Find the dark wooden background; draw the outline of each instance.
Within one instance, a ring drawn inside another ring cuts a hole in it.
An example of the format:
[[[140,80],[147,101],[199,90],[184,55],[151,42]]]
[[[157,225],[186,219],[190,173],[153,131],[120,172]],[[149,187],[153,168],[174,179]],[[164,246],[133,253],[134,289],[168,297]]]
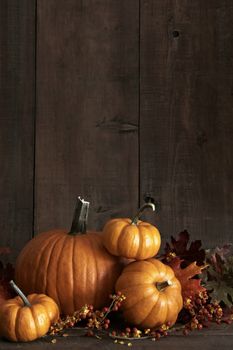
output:
[[[233,211],[233,0],[58,0],[0,0],[0,231],[0,245],[13,247],[15,255],[34,234],[55,227],[69,227],[76,195],[81,194],[91,202],[89,227],[100,229],[109,217],[132,215],[145,195],[153,195],[158,203],[158,213],[145,216],[158,226],[164,239],[187,228],[195,239],[203,239],[205,246],[211,246],[232,240]]]

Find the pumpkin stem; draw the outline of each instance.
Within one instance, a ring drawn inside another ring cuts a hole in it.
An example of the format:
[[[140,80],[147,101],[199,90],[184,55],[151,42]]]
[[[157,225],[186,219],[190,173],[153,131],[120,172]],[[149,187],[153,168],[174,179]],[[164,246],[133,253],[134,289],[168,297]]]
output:
[[[79,233],[83,234],[86,233],[86,225],[88,216],[89,208],[89,202],[85,201],[79,196],[77,199],[72,224],[69,234],[75,235],[75,234]]]
[[[157,291],[162,291],[167,287],[172,285],[172,282],[168,280],[169,281],[160,282],[156,283],[156,288],[159,290]]]
[[[147,202],[149,203],[144,203],[140,208],[135,216],[132,220],[131,224],[133,225],[137,225],[138,221],[140,218],[140,217],[145,209],[149,208],[153,210],[154,212],[155,210],[155,204],[151,202]]]
[[[28,299],[21,290],[14,282],[12,279],[9,283],[10,285],[14,290],[20,297],[23,301],[25,306],[31,307],[31,304]]]

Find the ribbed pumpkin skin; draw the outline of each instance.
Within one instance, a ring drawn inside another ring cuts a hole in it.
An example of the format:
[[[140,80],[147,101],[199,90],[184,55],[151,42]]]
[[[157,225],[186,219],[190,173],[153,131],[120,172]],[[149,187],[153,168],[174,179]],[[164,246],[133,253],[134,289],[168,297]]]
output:
[[[9,299],[1,305],[0,314],[0,335],[7,339],[11,341],[21,341],[25,342],[34,340],[43,336],[47,333],[49,329],[51,324],[57,321],[59,317],[59,311],[58,307],[54,301],[46,295],[40,294],[32,294],[28,296],[29,303],[30,301],[32,307],[25,306],[21,298],[17,297],[13,299]]]
[[[150,258],[155,256],[159,250],[161,243],[161,239],[160,234],[157,228],[149,223],[138,220],[137,224],[131,224],[133,220],[126,218],[122,218],[120,219],[113,219],[107,222],[103,230],[103,241],[104,245],[108,251],[112,254],[116,256],[121,256],[126,258],[138,260],[142,260]]]
[[[116,291],[121,291],[126,297],[126,298],[122,305],[123,314],[127,322],[142,328],[154,328],[168,322],[174,324],[177,318],[179,311],[182,309],[183,303],[181,292],[181,286],[179,282],[176,278],[172,269],[168,266],[155,259],[149,259],[146,261],[139,261],[129,264],[123,271],[116,284]],[[158,291],[155,283],[164,282],[169,281],[173,284],[167,287],[162,291]]]
[[[28,294],[32,292],[47,294],[55,300],[59,306],[62,313],[67,314],[71,314],[85,304],[92,304],[95,308],[99,308],[105,305],[109,300],[109,295],[113,292],[115,283],[121,271],[121,266],[118,259],[110,255],[103,246],[102,241],[102,234],[95,232],[83,234],[71,235],[64,230],[55,230],[40,234],[31,240],[24,248],[20,254],[16,262],[16,281],[18,285],[24,292]]]

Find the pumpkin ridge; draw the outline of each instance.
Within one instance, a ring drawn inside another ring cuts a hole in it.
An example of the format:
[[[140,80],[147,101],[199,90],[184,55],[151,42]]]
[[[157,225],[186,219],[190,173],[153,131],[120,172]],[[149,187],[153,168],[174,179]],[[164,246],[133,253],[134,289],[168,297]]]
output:
[[[84,255],[87,238],[86,234],[81,236],[75,236],[75,251],[78,250],[78,253],[74,255],[74,269],[75,267],[73,278],[74,276],[74,292],[76,296],[75,299],[75,307],[76,311],[78,309],[85,304],[82,299],[83,299],[83,290],[87,290],[87,261],[83,258],[89,259],[89,254],[88,256]],[[80,289],[75,287],[80,283],[79,280],[82,280],[82,288]],[[91,269],[90,265],[88,268]],[[81,270],[80,266],[82,266]],[[81,238],[82,236],[82,239],[78,239]]]
[[[170,275],[170,280],[172,280],[175,276],[173,269],[169,266],[168,265],[164,265],[166,266],[166,275]]]
[[[138,259],[141,260],[141,255],[143,251],[147,251],[147,247],[144,246],[144,242],[145,242],[143,230],[143,225],[139,225],[141,226],[138,226],[139,235],[140,239],[139,249],[137,253],[138,255],[136,256],[140,258]],[[148,256],[145,256],[144,252],[143,254],[143,258],[148,258]]]
[[[153,238],[154,244],[155,246],[159,246],[160,248],[161,244],[161,237],[158,229],[155,227],[156,228],[156,232],[152,233],[153,234]],[[154,254],[155,256],[158,252],[159,250],[158,248],[156,254]]]
[[[128,236],[132,236],[131,231],[129,235],[128,233],[127,232],[130,227],[128,223],[127,223],[122,227],[121,232],[118,238],[117,243],[117,252],[122,251],[122,239],[123,241],[123,251],[125,246],[127,249],[127,254],[124,253],[124,256],[127,256],[129,259],[131,256],[131,254],[128,254],[133,246],[134,244],[134,239],[131,243],[131,245],[132,246],[128,247],[128,244],[124,244],[124,239],[127,234],[128,234]],[[135,232],[134,234],[134,238],[135,238]]]
[[[128,307],[124,307],[124,311],[127,311],[134,307],[135,305],[139,303],[145,299],[149,298],[154,295],[155,292],[153,290],[152,293],[138,300],[133,304],[129,307],[127,308]],[[122,292],[124,295],[123,291]]]
[[[16,328],[14,326],[9,329],[7,329],[8,332],[11,333],[9,332],[14,332],[14,338],[16,342],[18,339],[18,337],[16,333]],[[13,304],[11,305],[7,305],[7,309],[10,311],[8,311],[12,316],[12,312],[14,312],[14,309],[15,305]],[[16,324],[16,320],[18,313],[20,309],[20,308],[19,304],[18,307],[17,311],[14,316],[14,322],[13,320],[12,324]],[[12,309],[13,306],[13,311],[9,309]]]
[[[61,304],[59,293],[57,288],[58,284],[59,272],[59,264],[61,259],[61,255],[66,242],[67,238],[70,239],[70,237],[71,236],[67,235],[65,236],[64,237],[64,241],[62,243],[62,247],[60,251],[58,256],[57,261],[56,278],[55,289],[57,297],[57,298],[56,302],[57,301],[59,308],[62,303]]]
[[[173,301],[175,306],[176,306],[176,310],[177,314],[178,314],[180,310],[179,306],[177,302],[177,299],[175,298],[170,299]],[[167,302],[168,308],[169,311],[170,301],[168,297],[167,295],[168,304]],[[173,304],[172,307],[173,308],[174,308]]]
[[[146,320],[151,314],[155,306],[155,305],[157,302],[160,296],[159,293],[155,296],[157,297],[156,301],[152,304],[152,308],[151,309],[148,313],[146,317],[139,323],[142,324],[146,321]]]
[[[152,313],[153,315],[155,311],[158,307],[157,303],[158,304],[160,298],[160,294],[158,292],[158,297],[156,302],[153,306],[153,307],[150,312],[150,314],[148,314],[146,319],[143,320],[143,321],[145,325],[146,320],[148,323],[148,320]],[[158,322],[157,320],[156,324],[155,324],[151,327],[157,327]],[[163,323],[159,321],[159,324],[161,324]],[[160,312],[161,310],[161,305],[160,307]],[[157,315],[160,316],[160,314]],[[142,324],[143,323],[139,324],[142,325]]]
[[[121,288],[122,295],[123,293],[124,295],[123,291],[126,290],[130,290],[131,288],[132,286],[132,288],[146,286],[151,286],[152,288],[152,283],[140,283],[140,284],[129,286],[127,286],[127,287],[123,289]]]
[[[18,309],[15,315],[15,322],[14,320],[15,327],[12,327],[12,331],[14,328],[14,333],[16,341],[18,341],[18,340],[20,336],[18,330],[19,319],[20,307],[18,307]]]
[[[31,253],[35,250],[35,243],[37,244],[38,239],[40,242],[41,240],[42,235],[40,233],[39,235],[34,237],[29,243],[29,245],[27,245],[22,249],[21,253],[18,257],[16,263],[16,268],[15,273],[16,277],[16,281],[23,281],[24,287],[24,291],[28,293],[27,287],[26,289],[27,283],[27,279],[25,282],[24,273],[24,272],[28,270],[28,266],[30,262],[27,258],[28,254],[30,257]],[[36,274],[34,275],[33,275],[30,281],[30,285],[33,290],[35,286],[36,277]],[[37,263],[35,258],[34,265],[36,270]],[[48,239],[49,242],[46,242],[45,247],[49,244],[50,240]],[[18,265],[20,265],[20,269],[19,270]]]
[[[126,271],[124,272],[123,270],[122,276],[129,273],[137,273],[141,274],[144,273],[142,274],[147,275],[154,281],[154,276],[153,276],[149,273],[147,272],[149,271],[145,271],[141,272],[143,271],[139,271],[135,270],[137,271],[131,270],[133,271]],[[149,283],[153,283],[155,282],[151,282]]]
[[[167,302],[168,299],[166,293],[162,292],[161,293],[160,295],[164,297],[163,298],[167,301],[165,302],[166,307],[165,305],[166,309],[166,314],[165,312],[166,316],[165,318],[164,316],[164,320],[163,323],[165,323],[168,313],[168,307]]]
[[[51,242],[54,238],[52,235],[49,240],[46,243],[44,248],[43,245],[41,250],[43,251],[42,254],[40,254],[38,261],[34,264],[36,264],[36,271],[35,274],[31,275],[35,278],[34,279],[31,284],[32,286],[31,290],[28,292],[34,291],[35,293],[36,287],[38,280],[39,269],[37,267],[40,266],[42,258],[43,257]],[[31,251],[35,250],[32,244]],[[34,240],[33,244],[35,242]],[[30,256],[30,253],[29,254]]]
[[[35,320],[35,316],[33,307],[30,307],[29,310],[31,314],[31,316],[33,320],[36,332],[36,338],[39,338],[40,334],[38,329],[37,322]]]
[[[75,290],[74,285],[74,260],[75,244],[75,236],[73,236],[73,240],[72,255],[72,260],[71,265],[72,265],[71,267],[72,273],[73,291],[73,310],[76,310],[75,303],[75,299],[74,294]]]
[[[27,284],[27,280],[24,275],[25,271],[27,271],[29,266],[30,269],[29,263],[31,263],[31,261],[27,259],[27,254],[31,255],[31,253],[34,249],[34,242],[36,241],[36,237],[34,237],[33,240],[29,246],[25,246],[22,251],[21,255],[17,258],[16,265],[16,269],[15,274],[17,283],[24,285],[24,290],[25,292],[29,292]],[[37,271],[35,267],[35,273],[32,277],[30,283],[32,291],[35,287],[36,275]],[[34,262],[35,266],[37,266],[37,260],[38,256],[37,255]],[[20,271],[17,267],[19,263],[21,267]],[[40,262],[41,257],[39,254],[39,257],[38,262]],[[47,243],[46,248],[47,246],[49,243]]]
[[[47,294],[48,294],[47,290],[48,286],[48,273],[51,260],[51,258],[53,254],[52,254],[54,250],[56,245],[60,240],[60,239],[64,237],[62,236],[63,237],[58,236],[58,237],[53,244],[52,247],[50,245],[50,250],[48,253],[46,250],[46,252],[48,255],[46,267],[45,274],[44,272],[45,280],[44,293]],[[43,256],[43,254],[40,255]],[[57,271],[56,272],[57,274]],[[57,295],[57,292],[56,293]]]
[[[141,247],[140,254],[141,258],[139,259],[147,259],[155,255],[156,254],[158,249],[157,248],[158,244],[156,243],[155,247],[154,245],[155,241],[154,240],[154,234],[151,227],[153,227],[151,225],[147,227],[144,225],[142,224],[138,226],[139,234],[140,232],[141,242]],[[149,245],[148,243],[149,240]]]
[[[96,275],[95,276],[95,284],[98,285],[99,279],[99,274],[97,261],[95,255],[95,246],[94,248],[93,243],[95,242],[96,245],[96,242],[95,241],[91,241],[90,240],[91,244],[92,258],[94,260],[95,266]],[[96,300],[98,302],[99,297],[99,293],[94,293],[94,298],[92,304],[96,304]]]
[[[136,285],[136,283],[131,286],[127,286],[127,287],[123,289],[127,289],[127,290],[131,288],[132,287],[133,287],[148,286],[146,285],[151,286],[153,286],[153,283],[149,282],[145,283],[147,282],[144,283],[137,283]],[[121,291],[122,293],[122,290]]]
[[[120,243],[120,238],[124,232],[125,229],[128,225],[127,221],[123,227],[122,225],[121,233],[118,238],[117,242],[116,251],[118,255],[118,251],[120,250],[120,245],[121,241]]]
[[[162,292],[162,293],[164,296],[165,299],[166,297],[166,304],[165,302],[166,308],[166,314],[165,321],[167,319],[168,315],[169,307],[168,306],[168,302],[169,304],[168,298],[166,294],[167,293]]]
[[[164,264],[158,260],[156,260],[152,258],[152,259],[149,260],[150,264],[152,264],[154,269],[156,269],[157,272],[161,279],[164,280],[164,279],[167,280],[168,278],[167,279],[167,274],[171,275],[171,271],[169,267],[169,269],[167,269],[167,265]],[[173,274],[172,279],[174,276]]]
[[[73,289],[74,303],[73,301],[74,306],[74,310],[75,312],[78,308],[76,303],[75,292],[76,294],[75,286],[76,284],[75,275],[77,275],[76,268],[77,261],[77,257],[75,258],[75,253],[72,258],[73,260],[73,265],[74,269],[73,274]],[[76,245],[78,241],[78,237],[76,236],[74,236],[74,253],[76,250]],[[76,257],[77,256],[79,255],[76,255]]]
[[[154,306],[154,310],[155,308],[154,313],[157,307],[158,309],[158,302],[160,302],[159,307],[159,309],[157,311],[159,315],[160,319],[160,324],[164,324],[165,320],[166,322],[165,316],[163,321],[163,318],[161,322],[161,316],[160,314],[163,309],[161,302],[161,300],[159,299],[163,298],[163,293],[162,295],[160,292],[159,297],[156,304]],[[167,311],[166,309],[166,313],[167,315]],[[152,311],[153,313],[153,310]]]
[[[51,324],[50,315],[49,317],[48,311],[45,305],[44,306],[42,301],[39,306],[41,307],[39,308],[43,308],[44,312],[42,312],[46,315],[48,324],[49,325]],[[37,328],[37,323],[35,321],[35,317],[33,318],[36,326],[36,330]],[[40,332],[39,335],[40,338],[42,336]],[[34,308],[31,308],[31,313],[33,309]],[[48,329],[46,333],[48,332],[49,328]]]
[[[140,255],[141,251],[142,241],[142,236],[139,228],[137,224],[138,229],[138,233],[139,239],[138,247],[137,251],[135,255],[136,258],[134,259],[139,260]]]

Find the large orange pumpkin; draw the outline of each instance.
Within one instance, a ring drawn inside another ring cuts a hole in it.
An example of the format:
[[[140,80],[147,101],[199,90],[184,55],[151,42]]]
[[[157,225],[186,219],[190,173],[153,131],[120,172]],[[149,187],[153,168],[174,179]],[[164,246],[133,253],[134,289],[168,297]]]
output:
[[[20,254],[16,262],[16,280],[19,286],[28,294],[34,292],[47,294],[55,300],[64,314],[70,314],[85,304],[91,304],[96,308],[100,308],[108,302],[108,296],[113,292],[115,283],[121,271],[121,265],[118,259],[107,252],[102,243],[102,234],[98,232],[86,232],[86,223],[89,203],[84,201],[79,198],[74,217],[72,227],[70,232],[64,229],[58,229],[39,234],[26,245]]]
[[[10,283],[19,295],[13,299],[9,299],[2,304],[0,310],[0,336],[1,336],[11,341],[31,341],[43,336],[47,333],[52,323],[56,322],[59,317],[59,310],[57,304],[49,297],[43,294],[32,294],[26,297],[18,287],[17,287],[12,280]]]
[[[182,309],[183,303],[181,292],[181,286],[172,269],[168,266],[156,259],[149,259],[144,261],[138,261],[130,263],[123,271],[116,284],[116,291],[121,291],[126,297],[122,304],[122,308],[124,316],[127,322],[142,328],[154,328],[167,323],[174,324],[177,318],[179,311]]]
[[[146,222],[138,220],[144,209],[149,207],[155,210],[155,207],[153,203],[145,203],[140,209],[138,213],[133,220],[128,218],[122,218],[112,219],[105,224],[103,231],[103,241],[104,245],[108,251],[112,254],[116,256],[121,256],[129,259],[142,260],[150,258],[155,256],[160,248],[161,240],[160,233],[156,227]]]

